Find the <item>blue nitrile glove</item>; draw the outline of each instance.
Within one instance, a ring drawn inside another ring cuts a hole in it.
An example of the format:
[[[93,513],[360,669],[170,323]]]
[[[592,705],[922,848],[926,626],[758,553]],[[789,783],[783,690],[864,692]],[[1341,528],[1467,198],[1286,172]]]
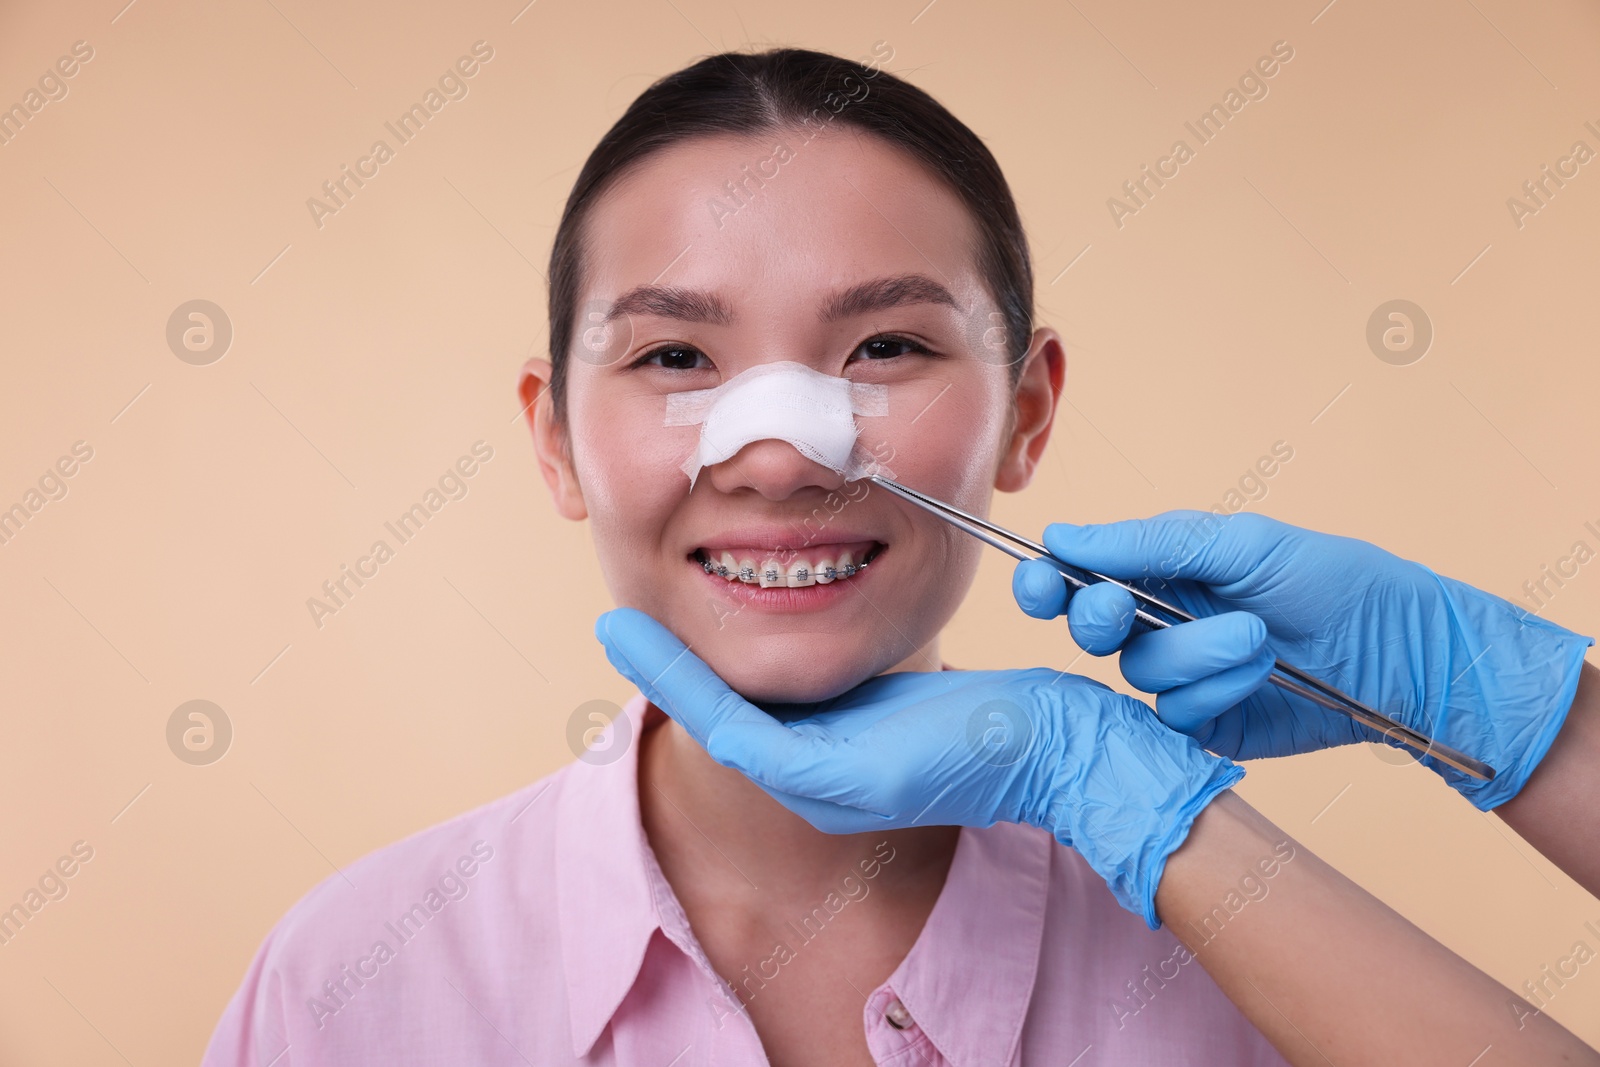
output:
[[[1494,766],[1498,776],[1485,783],[1425,756],[1422,761],[1483,811],[1515,796],[1551,745],[1573,701],[1586,650],[1594,640],[1559,627],[1496,597],[1357,539],[1318,533],[1248,512],[1225,517],[1181,509],[1147,519],[1092,525],[1053,524],[1045,529],[1044,544],[1058,559],[1124,581],[1205,619],[1128,637],[1134,598],[1115,586],[1101,582],[1068,598],[1066,582],[1044,561],[1026,561],[1014,572],[1013,591],[1024,612],[1045,619],[1067,611],[1072,636],[1084,650],[1102,656],[1122,646],[1121,671],[1135,688],[1155,693],[1159,718],[1216,752],[1237,759],[1277,756],[1363,741],[1399,742],[1264,682],[1276,656],[1435,740]]]
[[[1207,753],[1192,739],[1162,726],[1145,704],[1092,680],[1049,669],[893,673],[874,678],[832,700],[802,705],[770,705],[772,715],[741,698],[670,632],[645,613],[622,607],[599,616],[595,631],[613,665],[696,739],[717,762],[742,772],[773,797],[826,833],[853,833],[920,825],[988,826],[1002,820],[1041,827],[1082,854],[1123,906],[1159,929],[1153,898],[1168,856],[1183,842],[1195,817],[1208,802],[1243,776],[1243,767]]]

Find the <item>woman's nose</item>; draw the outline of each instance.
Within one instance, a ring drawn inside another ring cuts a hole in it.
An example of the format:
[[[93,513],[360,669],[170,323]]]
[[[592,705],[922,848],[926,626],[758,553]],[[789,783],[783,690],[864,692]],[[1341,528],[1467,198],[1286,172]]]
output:
[[[784,500],[805,488],[818,488],[828,491],[841,489],[846,481],[841,474],[806,457],[793,445],[783,441],[768,439],[749,443],[728,459],[709,467],[707,472],[714,487],[721,492],[731,492],[741,489],[753,489],[769,500]]]

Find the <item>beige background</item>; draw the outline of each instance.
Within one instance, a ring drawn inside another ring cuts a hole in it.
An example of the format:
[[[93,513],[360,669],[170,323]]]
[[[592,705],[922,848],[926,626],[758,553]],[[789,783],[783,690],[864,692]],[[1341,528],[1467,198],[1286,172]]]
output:
[[[1508,0],[1079,4],[646,2],[422,5],[100,0],[0,7],[0,105],[14,101],[80,39],[95,55],[1,152],[0,507],[10,507],[80,439],[94,455],[0,552],[0,690],[4,695],[0,905],[10,905],[79,839],[95,856],[0,954],[0,1063],[145,1064],[194,1061],[269,925],[333,867],[544,775],[568,761],[567,718],[584,701],[628,695],[590,635],[593,617],[609,606],[584,530],[554,517],[517,415],[515,371],[545,338],[543,266],[566,189],[598,136],[647,82],[709,51],[790,42],[862,57],[885,40],[893,69],[931,91],[989,142],[1013,183],[1035,248],[1040,316],[1070,339],[1069,401],[1036,486],[997,503],[996,518],[1021,530],[1215,504],[1280,439],[1295,450],[1255,509],[1303,525],[1362,537],[1511,598],[1581,539],[1600,548],[1600,486],[1591,421],[1600,162],[1590,164],[1519,230],[1505,201],[1600,123],[1600,16],[1591,4],[1517,5]],[[1424,771],[1385,762],[1364,746],[1252,768],[1240,791],[1269,816],[1447,944],[1514,988],[1570,952],[1600,903]],[[991,554],[949,636],[947,659],[963,667],[1067,663],[1074,652],[1064,625],[1026,621],[1008,600],[1008,561]],[[495,50],[469,86],[319,230],[305,204],[478,39]],[[1120,230],[1105,202],[1176,139],[1279,39],[1296,53],[1255,101]],[[481,438],[495,457],[320,630],[305,603]],[[1380,362],[1363,337],[1372,310],[1393,297],[1418,302],[1437,331],[1430,351],[1408,367]],[[180,762],[165,741],[168,716],[191,698],[217,702],[235,729],[226,757],[206,767]],[[179,361],[164,340],[172,310],[197,297],[222,306],[235,332],[225,357],[205,367]],[[1555,1018],[1600,1044],[1600,966],[1587,967],[1551,1003]],[[1547,617],[1600,633],[1600,564],[1561,589]],[[1083,658],[1075,667],[1121,685],[1113,663]]]

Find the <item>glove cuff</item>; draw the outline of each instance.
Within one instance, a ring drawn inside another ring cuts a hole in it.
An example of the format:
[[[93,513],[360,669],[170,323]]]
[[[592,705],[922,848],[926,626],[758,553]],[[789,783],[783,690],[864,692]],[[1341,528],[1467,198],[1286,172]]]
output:
[[[1562,667],[1561,684],[1549,693],[1547,702],[1532,714],[1526,742],[1515,757],[1507,760],[1505,766],[1496,766],[1497,775],[1493,781],[1485,782],[1441,765],[1435,768],[1454,788],[1481,810],[1489,811],[1510,800],[1520,792],[1545,756],[1565,723],[1575,698],[1588,648],[1596,643],[1594,638],[1572,633],[1551,658],[1552,664]]]
[[[1460,665],[1447,663],[1446,683],[1438,708],[1435,739],[1491,764],[1498,772],[1492,781],[1476,779],[1425,755],[1421,761],[1482,811],[1491,810],[1518,794],[1549,749],[1564,724],[1575,697],[1586,653],[1596,640],[1551,623],[1496,596],[1436,573],[1451,615],[1450,658]]]
[[[1220,793],[1244,777],[1246,769],[1230,760],[1204,751],[1193,739],[1169,730],[1150,714],[1146,717],[1107,715],[1100,731],[1086,732],[1093,744],[1070,755],[1059,765],[1067,772],[1051,786],[1044,810],[1019,820],[1048,829],[1060,844],[1074,848],[1105,881],[1122,907],[1142,917],[1152,931],[1162,928],[1153,900],[1169,855],[1182,845],[1201,810]],[[1105,728],[1121,719],[1121,728]]]
[[[1141,865],[1141,875],[1135,896],[1136,906],[1125,900],[1123,905],[1142,915],[1149,929],[1158,931],[1163,924],[1156,912],[1155,896],[1168,859],[1186,840],[1195,820],[1206,805],[1245,776],[1245,768],[1220,757],[1210,780],[1180,808],[1175,819],[1164,836],[1151,842]]]

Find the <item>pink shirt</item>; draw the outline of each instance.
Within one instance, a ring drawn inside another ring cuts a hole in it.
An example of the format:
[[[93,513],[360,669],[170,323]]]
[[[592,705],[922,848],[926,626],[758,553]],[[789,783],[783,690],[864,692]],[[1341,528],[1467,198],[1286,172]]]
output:
[[[643,833],[637,793],[637,743],[610,765],[575,762],[537,783],[375,852],[311,889],[268,934],[212,1037],[203,1064],[272,1067],[366,1064],[519,1065],[582,1064],[671,1066],[767,1064],[756,1032],[728,984],[710,966]],[[1251,1067],[1286,1063],[1169,931],[1152,931],[1119,904],[1079,855],[1033,827],[999,824],[962,831],[945,886],[908,956],[862,1007],[865,1039],[877,1064],[1167,1067],[1176,1063]],[[637,695],[624,710],[635,739],[662,714]],[[794,945],[825,933],[826,909],[796,933]]]

